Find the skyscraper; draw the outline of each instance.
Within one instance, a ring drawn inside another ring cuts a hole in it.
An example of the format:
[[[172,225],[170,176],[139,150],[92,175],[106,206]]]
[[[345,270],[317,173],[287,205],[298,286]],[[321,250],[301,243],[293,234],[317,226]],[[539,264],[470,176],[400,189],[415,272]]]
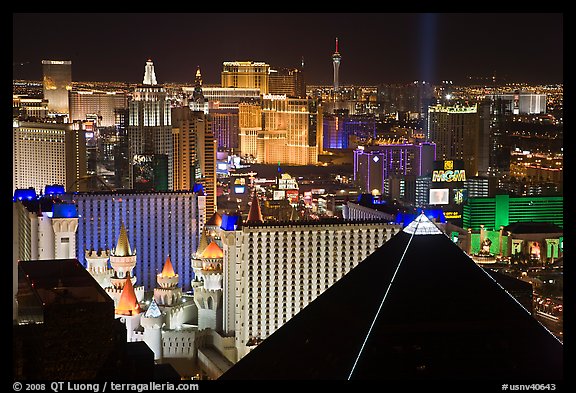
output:
[[[277,69],[270,69],[269,80],[269,90],[270,94],[285,94],[289,97],[306,98],[306,90],[303,73],[302,69],[294,68],[279,68]]]
[[[140,161],[152,162],[155,155],[165,155],[167,162],[167,171],[168,189],[172,189],[172,170],[173,164],[170,102],[166,98],[166,89],[157,83],[154,67],[152,60],[148,59],[146,63],[143,84],[137,86],[133,93],[132,99],[129,103],[129,123],[128,127],[129,159],[133,170]],[[134,188],[134,183],[138,180],[131,170],[131,187]]]
[[[247,88],[259,88],[261,94],[269,94],[269,75],[270,65],[263,62],[241,61],[235,61],[231,62],[223,62],[223,70],[221,74],[221,86],[224,87]]]
[[[191,96],[189,98],[189,106],[192,111],[201,111],[207,114],[209,105],[208,101],[205,97],[203,93],[202,82],[202,78],[201,74],[200,67],[197,67],[195,76],[194,89]]]
[[[464,160],[464,168],[469,176],[474,176],[478,174],[480,145],[486,138],[480,138],[485,128],[481,126],[480,115],[478,110],[478,105],[470,106],[447,106],[439,105],[428,107],[428,123],[429,139],[435,142],[437,147],[437,152],[436,156],[438,160]]]
[[[360,188],[366,192],[371,192],[376,189],[381,194],[385,194],[385,180],[393,175],[408,176],[420,176],[426,174],[431,173],[433,164],[436,154],[436,144],[425,142],[420,144],[396,142],[394,143],[370,146],[359,146],[354,152],[354,178]]]
[[[116,91],[110,92],[94,90],[74,90],[70,92],[70,118],[72,121],[77,120],[86,120],[88,115],[97,115],[98,119],[96,125],[99,127],[113,127],[115,124],[115,110],[120,109],[126,109],[128,106],[126,93],[122,91]]]
[[[67,191],[81,191],[83,184],[77,181],[86,175],[87,170],[85,133],[78,123],[59,124],[55,123],[24,122],[14,119],[13,124],[13,189],[32,187],[40,191],[46,184],[60,184],[65,185]]]
[[[334,54],[332,55],[334,72],[334,91],[335,93],[339,91],[339,68],[341,60],[341,56],[339,52],[338,51],[338,38],[336,38],[336,46]]]
[[[216,186],[216,162],[217,142],[212,131],[212,123],[208,115],[199,111],[191,111],[189,107],[172,108],[173,127],[172,129],[174,153],[173,182],[175,190],[192,190],[196,182],[202,184],[206,197],[206,211],[207,217],[211,216],[217,209]]]
[[[318,154],[317,133],[319,125],[318,118],[318,108],[317,101],[311,98],[303,99],[286,97],[286,95],[274,95],[268,94],[263,96],[262,107],[262,131],[258,132],[257,145],[257,159],[258,163],[274,164],[279,163],[293,165],[309,165],[318,163]],[[243,154],[245,149],[241,147]]]
[[[48,108],[50,112],[63,115],[69,115],[69,108],[68,93],[72,88],[72,84],[71,61],[42,60],[43,76],[43,90],[44,98],[48,100]]]
[[[260,104],[254,103],[241,103],[238,105],[239,111],[239,142],[240,154],[243,156],[250,156],[255,160],[258,154],[257,142],[258,134],[262,129],[262,108]]]

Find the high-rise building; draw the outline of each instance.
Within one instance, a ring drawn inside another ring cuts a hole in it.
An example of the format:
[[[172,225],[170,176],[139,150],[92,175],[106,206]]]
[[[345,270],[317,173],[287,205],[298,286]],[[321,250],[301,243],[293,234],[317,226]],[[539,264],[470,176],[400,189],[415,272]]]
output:
[[[24,120],[33,121],[41,119],[44,119],[48,117],[48,100],[41,98],[30,97],[18,95],[13,95],[13,118],[19,118],[19,120]],[[35,120],[30,119],[34,118]]]
[[[240,154],[243,156],[251,156],[256,159],[258,152],[258,133],[262,131],[262,107],[260,104],[252,103],[241,103],[238,105],[239,111],[239,142]]]
[[[234,333],[239,359],[300,311],[401,229],[400,225],[388,224],[387,220],[362,222],[335,220],[326,221],[263,223],[259,220],[256,213],[252,213],[248,220],[241,228],[229,224],[228,216],[223,217],[222,235],[224,259],[223,284],[224,291],[223,318],[223,330],[229,334]]]
[[[493,95],[491,99],[497,100],[501,100],[506,104],[506,109],[514,115],[527,114],[545,114],[547,101],[546,98],[546,94],[540,94],[517,91],[513,93],[502,93]]]
[[[85,132],[81,128],[79,123],[69,123],[61,124],[53,123],[27,122],[14,119],[13,124],[13,146],[12,150],[13,156],[13,189],[33,187],[38,190],[43,189],[46,184],[60,184],[65,185],[67,191],[83,191],[84,184],[77,180],[87,175],[87,169]]]
[[[194,89],[191,95],[188,100],[188,105],[192,111],[201,111],[206,114],[208,113],[209,103],[203,94],[202,79],[200,68],[198,66],[195,76]]]
[[[467,198],[482,197],[487,197],[491,196],[490,193],[490,180],[488,177],[476,176],[468,177],[464,182],[464,189],[467,190]]]
[[[368,146],[359,146],[354,152],[354,179],[364,192],[373,192],[374,189],[381,194],[385,194],[384,186],[387,178],[393,175],[411,176],[419,176],[432,172],[432,165],[436,155],[436,144],[430,142],[414,143],[408,143],[399,142],[387,144]]]
[[[270,94],[285,94],[289,97],[300,98],[306,98],[306,88],[302,69],[294,68],[279,68],[275,69],[270,69],[269,80],[269,90]]]
[[[341,56],[338,50],[338,38],[336,38],[336,46],[334,54],[332,55],[333,65],[333,69],[334,73],[333,78],[333,82],[334,92],[338,92],[339,90],[339,68],[341,60]]]
[[[172,189],[172,180],[173,158],[171,116],[170,102],[166,98],[166,91],[163,85],[157,84],[153,62],[149,59],[146,63],[143,83],[135,88],[129,103],[129,121],[128,125],[129,157],[132,169],[140,163],[145,162],[152,162],[155,155],[165,155],[167,162],[167,172],[164,176],[168,183],[168,190]],[[131,188],[139,188],[134,185],[142,178],[148,184],[148,180],[131,170]]]
[[[344,127],[345,117],[346,116],[334,114],[323,114],[323,149],[344,149],[348,148],[348,136]]]
[[[212,124],[212,129],[219,148],[226,149],[238,149],[239,145],[239,110],[235,107],[230,109],[210,109],[209,113]]]
[[[117,242],[120,226],[124,223],[130,244],[137,253],[138,261],[134,270],[141,283],[149,290],[155,286],[156,274],[162,270],[162,265],[168,255],[180,275],[180,285],[188,291],[192,275],[190,257],[196,250],[202,229],[206,220],[205,202],[206,197],[190,191],[154,192],[138,192],[125,190],[114,192],[106,191],[86,193],[67,194],[67,200],[75,200],[80,219],[78,223],[76,255],[83,264],[86,250],[111,249]]]
[[[289,98],[284,95],[273,95],[269,94],[263,96],[262,107],[262,131],[258,131],[257,146],[257,159],[258,163],[272,164],[305,165],[316,164],[318,160],[318,153],[317,134],[319,126],[317,101],[311,98],[307,99]]]
[[[491,197],[487,197],[469,198],[463,207],[463,223],[462,227],[466,229],[471,228],[475,230],[479,229],[482,224],[486,229],[497,230],[502,226],[506,226],[513,223],[523,223],[528,222],[551,223],[563,229],[564,217],[563,196],[548,196],[512,197],[506,194],[502,194]]]
[[[223,62],[223,70],[221,74],[221,87],[248,88],[256,88],[260,89],[260,94],[269,94],[269,81],[270,65],[263,62],[241,61],[235,61],[231,62]]]
[[[51,113],[69,116],[69,101],[68,94],[72,89],[72,80],[71,61],[47,60],[42,60],[43,76],[43,91],[44,97],[48,102],[48,108]]]
[[[128,106],[126,93],[122,91],[76,90],[72,90],[69,95],[70,113],[70,118],[72,121],[77,120],[86,120],[88,115],[96,115],[97,120],[96,125],[99,127],[112,127],[116,124],[115,111],[118,109],[126,109]]]
[[[130,188],[130,163],[128,134],[127,130],[128,124],[129,113],[128,109],[115,109],[115,123],[114,127],[117,140],[113,147],[114,165],[114,173],[115,187],[118,189],[125,189]]]
[[[415,184],[415,207],[420,208],[425,206],[429,204],[429,197],[430,189],[432,185],[432,180],[431,173],[427,173],[420,176],[416,177]]]
[[[490,130],[483,126],[484,122],[481,122],[477,104],[470,106],[445,106],[439,105],[428,107],[428,132],[427,139],[434,141],[437,147],[437,160],[464,160],[464,168],[470,177],[478,174],[479,168],[479,154],[482,150],[481,143],[487,142],[486,138],[481,137]]]
[[[212,130],[212,123],[209,116],[199,111],[192,112],[188,107],[172,108],[173,128],[172,128],[174,152],[173,182],[175,190],[192,190],[197,182],[203,186],[206,197],[206,213],[209,218],[217,209],[216,186],[216,163],[217,143]]]

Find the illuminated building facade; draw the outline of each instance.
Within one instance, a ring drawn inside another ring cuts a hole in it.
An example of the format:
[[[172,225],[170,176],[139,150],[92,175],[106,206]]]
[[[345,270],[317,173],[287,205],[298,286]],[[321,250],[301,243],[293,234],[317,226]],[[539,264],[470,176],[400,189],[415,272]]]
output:
[[[225,87],[203,86],[202,91],[203,95],[208,102],[209,110],[214,109],[237,109],[241,102],[260,102],[260,89],[254,88],[241,88]],[[190,94],[193,93],[194,89],[189,87],[183,87],[182,90],[186,93]]]
[[[524,223],[528,222],[549,223],[556,225],[563,229],[564,208],[562,196],[554,196],[546,197],[542,196],[520,197],[514,197],[504,194],[485,198],[468,198],[463,208],[463,228],[477,230],[483,225],[488,229],[497,229],[501,226],[506,226],[512,223]]]
[[[323,114],[323,149],[344,149],[348,148],[348,136],[344,124],[345,120],[344,116],[333,114]]]
[[[515,259],[522,258],[533,263],[540,265],[552,263],[559,258],[563,257],[563,229],[554,224],[534,222],[518,222],[497,228],[488,228],[483,225],[477,230],[469,228],[467,234],[461,234],[452,231],[451,238],[478,263],[485,265],[495,263],[499,261],[513,263]]]
[[[540,94],[517,91],[513,93],[505,93],[495,94],[490,97],[495,100],[501,99],[505,104],[507,110],[514,115],[531,114],[546,114],[546,102],[547,104],[546,94]]]
[[[431,172],[433,162],[436,156],[436,145],[433,143],[425,142],[417,144],[399,142],[379,145],[365,146],[359,146],[354,152],[354,179],[363,191],[370,192],[376,189],[379,194],[384,194],[385,180],[392,175],[412,176],[420,176]]]
[[[43,89],[44,99],[48,100],[48,108],[51,113],[69,116],[69,104],[68,93],[72,88],[72,73],[71,69],[72,65],[72,61],[42,60],[43,80]]]
[[[72,90],[69,95],[70,113],[71,121],[78,120],[86,120],[88,115],[97,115],[97,127],[114,127],[116,123],[115,111],[119,109],[124,109],[128,108],[127,97],[126,93],[122,91],[75,90]]]
[[[269,94],[269,81],[270,65],[263,62],[241,61],[234,61],[232,62],[224,62],[221,77],[221,87],[248,88],[255,88],[260,90],[260,94]]]
[[[188,105],[192,111],[201,111],[207,114],[208,112],[209,104],[203,93],[202,80],[200,69],[198,66],[196,73],[194,89],[191,95],[188,100]]]
[[[39,190],[43,189],[46,184],[64,184],[67,191],[82,191],[83,183],[76,181],[86,175],[87,170],[85,133],[78,123],[68,123],[62,124],[18,121],[14,118],[13,123],[12,151],[13,159],[13,189],[32,187]]]
[[[488,121],[481,122],[478,105],[462,107],[460,106],[446,106],[438,105],[428,107],[428,134],[427,139],[434,141],[437,147],[437,158],[440,160],[464,160],[464,168],[470,176],[476,176],[479,171],[479,155],[483,150],[481,148],[489,142],[482,137],[488,135]],[[481,168],[488,168],[487,155]]]
[[[150,159],[142,156],[165,155],[167,159],[167,168],[168,190],[172,189],[172,178],[173,158],[171,116],[170,102],[166,98],[166,91],[163,85],[157,84],[153,62],[149,59],[146,63],[143,83],[135,88],[129,103],[129,120],[127,129],[129,145],[129,157],[132,167],[137,164],[137,160]],[[130,188],[134,188],[134,183],[139,181],[131,170]]]
[[[442,208],[445,216],[448,221],[458,226],[462,226],[462,219],[463,207],[468,197],[468,190],[464,187],[465,183],[468,179],[468,173],[465,169],[465,165],[463,160],[439,160],[433,162],[433,170],[431,174],[431,179],[428,204],[436,208]]]
[[[21,120],[31,120],[28,118],[44,119],[48,117],[48,102],[46,99],[38,98],[34,98],[25,96],[17,95],[13,95],[13,118],[17,117]]]
[[[283,95],[273,95],[269,94],[263,96],[262,107],[262,131],[258,131],[257,146],[257,162],[267,164],[309,165],[318,163],[318,146],[317,141],[318,123],[318,107],[316,99],[306,99],[290,98]]]
[[[262,130],[262,107],[260,104],[250,103],[241,103],[238,105],[239,111],[239,142],[240,154],[243,156],[251,156],[256,159],[258,152],[258,135]]]
[[[306,88],[302,69],[294,68],[280,68],[276,69],[270,69],[269,80],[269,94],[284,94],[289,97],[306,98]]]
[[[239,146],[239,111],[236,107],[235,109],[213,109],[209,110],[214,136],[217,141],[218,148],[227,149],[237,149]]]
[[[224,217],[221,236],[224,247],[224,281],[223,328],[225,332],[234,333],[239,360],[246,355],[255,345],[269,336],[374,251],[402,229],[399,225],[388,224],[386,220],[361,222],[331,220],[324,222],[313,221],[305,222],[260,223],[253,213],[240,229],[231,224],[228,217]]]
[[[192,190],[197,182],[203,186],[206,198],[206,214],[210,217],[217,209],[216,186],[216,163],[217,143],[212,130],[212,122],[209,116],[200,111],[193,112],[187,107],[172,108],[173,126],[172,130],[174,153],[174,166],[172,172],[174,176],[173,182],[175,190]]]
[[[156,279],[155,274],[161,271],[167,254],[180,275],[180,286],[188,291],[192,275],[190,257],[196,250],[202,229],[206,220],[205,197],[191,191],[149,192],[122,191],[116,192],[100,191],[102,192],[67,194],[67,199],[75,201],[79,217],[76,252],[79,260],[84,261],[84,250],[111,249],[118,239],[120,224],[124,223],[130,244],[137,253],[139,261],[134,270],[136,275],[148,291],[155,287]]]

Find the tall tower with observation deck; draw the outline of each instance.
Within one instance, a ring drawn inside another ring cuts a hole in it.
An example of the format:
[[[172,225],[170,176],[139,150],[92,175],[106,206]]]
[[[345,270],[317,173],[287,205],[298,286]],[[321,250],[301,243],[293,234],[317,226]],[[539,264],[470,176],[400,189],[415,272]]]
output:
[[[338,51],[338,38],[336,38],[336,45],[334,54],[332,55],[334,72],[334,93],[338,92],[339,88],[339,68],[341,60],[341,56],[339,52]]]

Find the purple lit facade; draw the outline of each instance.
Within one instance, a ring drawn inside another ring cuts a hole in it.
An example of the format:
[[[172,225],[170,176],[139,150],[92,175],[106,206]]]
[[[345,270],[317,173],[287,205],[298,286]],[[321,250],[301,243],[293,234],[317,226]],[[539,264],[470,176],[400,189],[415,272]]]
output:
[[[408,176],[421,176],[432,172],[433,162],[436,158],[436,144],[432,142],[424,142],[419,144],[405,143],[401,143],[371,146],[361,146],[354,150],[354,179],[363,190],[369,192],[373,190],[378,190],[383,195],[384,189],[385,180],[393,175]]]

